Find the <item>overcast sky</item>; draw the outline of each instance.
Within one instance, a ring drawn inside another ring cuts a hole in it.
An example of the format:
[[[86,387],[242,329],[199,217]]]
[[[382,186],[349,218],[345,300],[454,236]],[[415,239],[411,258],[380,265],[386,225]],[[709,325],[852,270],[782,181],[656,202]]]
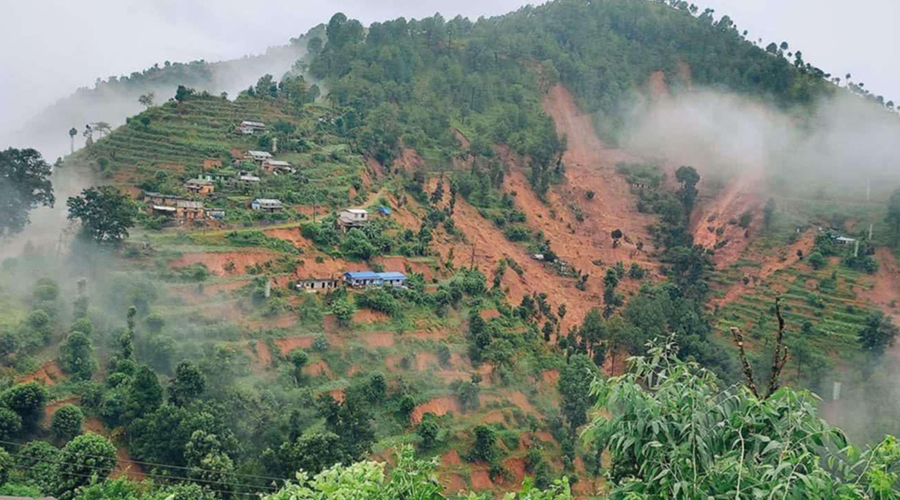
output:
[[[96,78],[127,74],[164,61],[221,60],[262,52],[269,46],[281,45],[339,11],[367,23],[398,17],[419,18],[440,12],[447,18],[460,14],[473,18],[503,13],[531,2],[520,0],[141,0],[92,0],[84,3],[67,0],[34,0],[26,1],[3,1],[0,7],[5,22],[0,37],[0,134],[13,128],[45,106],[83,86],[92,86]],[[802,49],[806,60],[836,74],[852,73],[857,81],[864,81],[870,90],[896,100],[900,99],[900,59],[894,54],[900,43],[895,27],[900,11],[898,0],[857,0],[851,4],[828,0],[702,0],[698,5],[716,8],[716,15],[728,14],[754,38],[790,42],[792,50]]]

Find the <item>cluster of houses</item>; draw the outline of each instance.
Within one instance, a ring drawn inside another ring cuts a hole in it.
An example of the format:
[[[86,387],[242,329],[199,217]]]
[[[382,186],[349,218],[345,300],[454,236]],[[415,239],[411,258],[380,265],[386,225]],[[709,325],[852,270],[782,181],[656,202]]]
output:
[[[303,290],[312,293],[316,293],[323,290],[330,290],[342,285],[354,288],[383,287],[403,288],[408,278],[404,273],[394,272],[352,271],[350,272],[345,272],[340,280],[334,277],[324,278],[308,278],[300,280],[296,286],[298,290]]]

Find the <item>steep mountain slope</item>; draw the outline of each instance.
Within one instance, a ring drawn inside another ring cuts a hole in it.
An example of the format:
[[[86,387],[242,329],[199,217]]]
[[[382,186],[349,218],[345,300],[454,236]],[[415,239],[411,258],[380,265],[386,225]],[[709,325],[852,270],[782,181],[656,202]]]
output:
[[[126,463],[149,477],[168,474],[223,497],[273,493],[301,468],[312,472],[368,458],[392,461],[394,449],[413,444],[419,457],[442,459],[436,473],[448,492],[517,490],[527,474],[543,489],[560,476],[576,477],[575,494],[589,499],[642,474],[631,452],[603,439],[579,439],[590,416],[624,412],[623,406],[592,410],[592,377],[621,373],[625,356],[647,354],[648,342],[666,339],[674,346],[657,359],[677,355],[711,368],[727,387],[741,376],[727,328],[742,328],[756,374],[768,373],[775,296],[782,296],[792,354],[782,380],[822,391],[826,382],[856,375],[863,358],[857,338],[873,307],[890,308],[897,263],[885,249],[866,244],[858,261],[817,225],[827,219],[810,204],[785,205],[765,219],[756,183],[728,177],[716,192],[708,172],[686,168],[674,177],[672,163],[616,147],[614,129],[624,121],[613,111],[633,94],[677,95],[687,84],[732,86],[737,92],[800,108],[837,90],[816,69],[766,52],[743,39],[730,23],[658,2],[560,0],[490,20],[399,19],[369,26],[336,14],[326,29],[327,41],[310,61],[310,70],[330,92],[321,99],[303,77],[263,78],[232,100],[183,88],[177,99],[147,109],[65,161],[62,171],[87,171],[131,194],[141,214],[120,247],[96,246],[74,238],[65,261],[59,248],[31,250],[0,265],[0,325],[3,371],[11,380],[45,385],[51,413],[69,401],[83,407],[86,428],[101,431],[118,447],[117,475]],[[719,412],[718,393],[673,362],[678,389],[655,388],[694,423],[696,413],[681,397],[688,395]],[[345,272],[372,270],[405,274],[403,287],[341,285]],[[748,415],[762,407],[779,416],[796,397],[792,391],[763,403],[740,391]],[[52,421],[11,435],[16,444],[51,438]],[[882,214],[867,204],[845,228],[849,235]],[[641,390],[648,373],[623,380],[634,397],[655,405]],[[13,477],[54,495],[72,492],[19,473]],[[367,223],[351,223],[338,214],[346,208],[367,208]],[[235,133],[243,120],[265,121],[265,131]],[[252,155],[262,152],[291,165],[284,170]],[[870,250],[882,265],[873,277],[866,272]],[[643,443],[685,440],[641,434]],[[785,423],[760,422],[775,437]],[[808,404],[803,421],[820,425]],[[178,212],[200,207],[211,216]],[[813,262],[812,250],[828,254]]]

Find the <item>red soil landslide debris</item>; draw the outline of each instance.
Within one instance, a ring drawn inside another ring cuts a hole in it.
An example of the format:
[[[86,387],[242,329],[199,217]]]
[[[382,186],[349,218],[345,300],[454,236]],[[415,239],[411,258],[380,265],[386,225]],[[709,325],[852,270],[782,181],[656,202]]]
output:
[[[264,263],[277,257],[277,254],[269,252],[249,251],[251,252],[226,252],[204,253],[198,252],[184,254],[170,265],[174,268],[190,266],[198,263],[202,263],[213,273],[219,276],[224,276],[227,274],[245,274],[247,266],[253,266]],[[233,271],[228,271],[224,268],[231,265],[228,263],[233,263],[235,267]]]
[[[877,247],[876,256],[879,266],[878,272],[875,276],[875,283],[872,289],[864,293],[864,297],[876,305],[894,320],[895,325],[900,325],[900,267],[897,259],[888,247]],[[896,344],[892,351],[900,357],[900,345]]]
[[[437,416],[441,416],[446,414],[451,411],[456,414],[460,413],[459,407],[455,398],[449,397],[440,397],[417,406],[411,414],[411,420],[413,424],[419,424],[426,413],[433,413]]]
[[[19,379],[17,383],[26,383],[36,381],[48,386],[52,386],[65,377],[54,361],[48,361],[40,368],[38,370]]]
[[[695,211],[693,225],[694,240],[696,244],[715,251],[714,260],[718,268],[726,267],[738,261],[751,240],[747,235],[757,231],[762,222],[761,211],[761,204],[755,193],[758,179],[751,173],[733,181],[719,196],[701,203]],[[746,229],[736,223],[746,211],[754,215],[751,225]]]
[[[619,229],[634,242],[643,241],[649,245],[651,240],[646,228],[654,222],[654,216],[636,211],[637,199],[624,177],[615,172],[616,165],[623,161],[638,161],[621,150],[606,148],[596,135],[590,116],[579,112],[570,92],[561,85],[555,85],[543,100],[543,109],[553,118],[559,135],[567,137],[568,148],[563,156],[566,180],[564,185],[553,188],[561,201],[578,203],[584,216],[584,222],[575,224],[577,234],[564,233],[557,239],[550,237],[552,241],[568,240],[592,251],[587,263],[597,258],[610,265],[621,259],[627,265],[631,262],[638,262],[647,267],[656,267],[644,253],[632,253],[630,247],[612,248],[611,231]],[[586,198],[589,190],[597,194],[592,201]],[[568,260],[575,258],[556,250],[562,257]],[[577,266],[586,270],[591,268],[579,262]],[[557,208],[557,214],[568,213],[561,210]]]

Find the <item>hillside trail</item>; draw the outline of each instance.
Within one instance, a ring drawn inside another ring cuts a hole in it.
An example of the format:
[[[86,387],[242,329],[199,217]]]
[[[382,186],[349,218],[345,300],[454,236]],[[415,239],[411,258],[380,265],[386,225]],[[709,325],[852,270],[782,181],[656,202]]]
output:
[[[546,95],[542,104],[545,111],[555,122],[558,134],[567,138],[567,149],[562,158],[565,169],[565,182],[561,185],[552,186],[548,198],[550,206],[559,214],[571,212],[570,204],[577,204],[585,218],[583,222],[571,222],[576,232],[565,231],[566,227],[558,224],[548,224],[545,216],[541,226],[552,242],[571,242],[555,250],[561,257],[587,272],[591,262],[598,259],[608,266],[621,260],[627,266],[634,261],[653,270],[658,266],[644,251],[638,251],[636,247],[640,241],[648,248],[652,241],[646,228],[655,222],[654,216],[636,211],[637,199],[624,177],[615,172],[617,163],[638,160],[622,150],[607,148],[597,136],[590,115],[580,112],[571,93],[562,85],[554,85]],[[610,233],[619,228],[627,239],[614,249]],[[588,198],[588,192],[596,193],[593,199]],[[529,209],[536,210],[529,202]]]

